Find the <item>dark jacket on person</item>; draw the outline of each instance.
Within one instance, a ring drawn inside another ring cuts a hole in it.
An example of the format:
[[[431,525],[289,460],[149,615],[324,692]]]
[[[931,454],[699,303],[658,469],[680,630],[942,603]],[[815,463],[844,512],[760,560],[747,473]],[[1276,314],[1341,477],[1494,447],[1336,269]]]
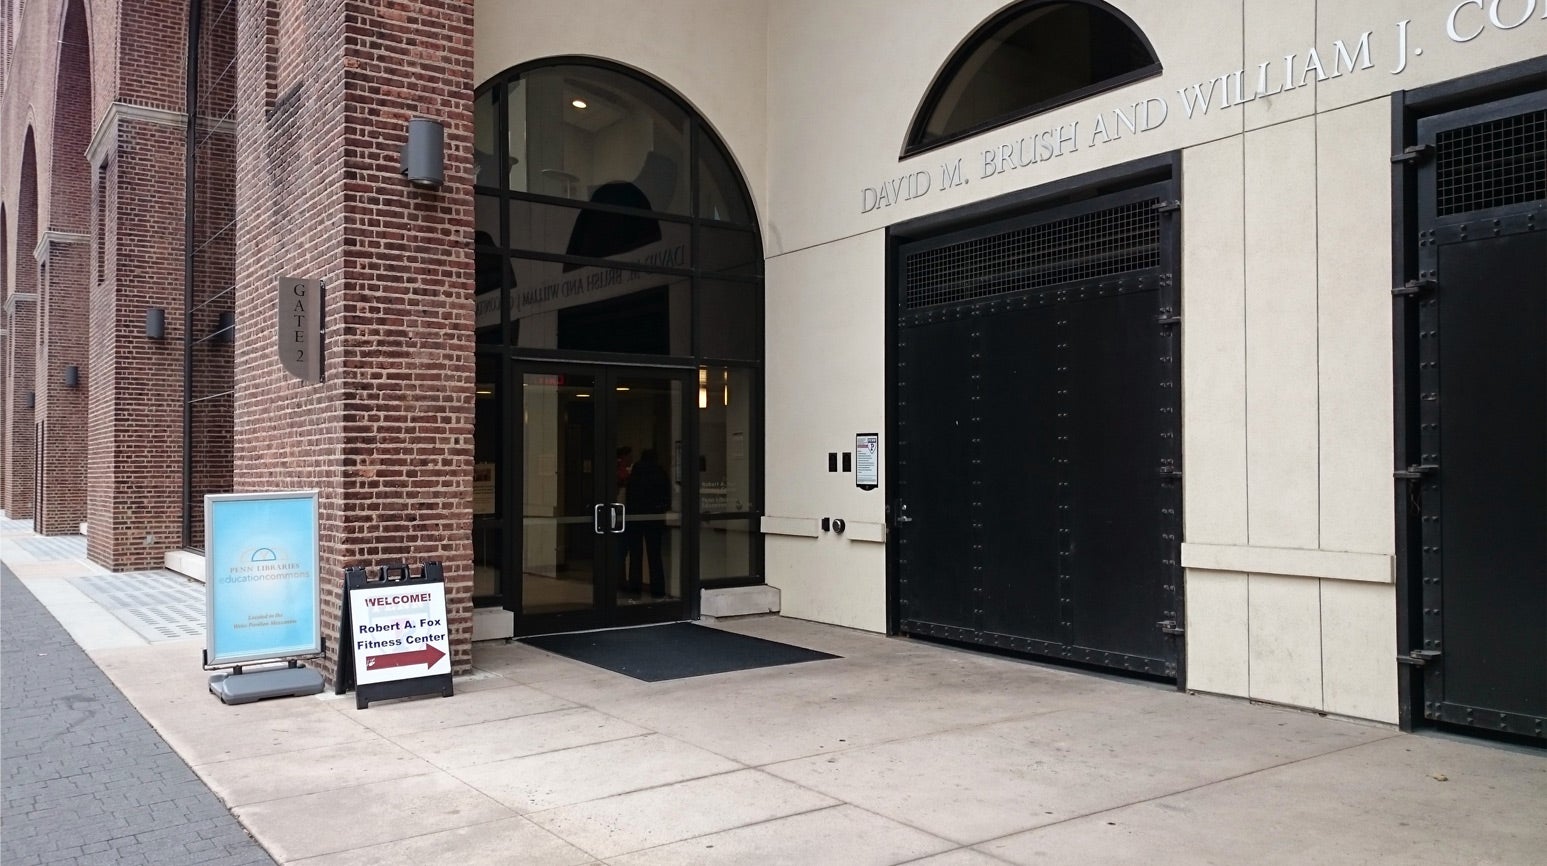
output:
[[[635,464],[630,473],[627,484],[627,500],[630,511],[642,514],[667,512],[671,505],[671,482],[664,469],[648,452]]]

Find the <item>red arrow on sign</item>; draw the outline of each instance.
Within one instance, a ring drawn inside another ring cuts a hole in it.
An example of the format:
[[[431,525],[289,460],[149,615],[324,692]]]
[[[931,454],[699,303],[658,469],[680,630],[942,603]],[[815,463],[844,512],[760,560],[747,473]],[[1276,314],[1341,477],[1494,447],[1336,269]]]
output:
[[[376,670],[404,666],[415,665],[422,662],[427,668],[433,666],[447,654],[431,644],[427,644],[421,649],[407,652],[370,656],[366,657],[366,664],[367,670]]]

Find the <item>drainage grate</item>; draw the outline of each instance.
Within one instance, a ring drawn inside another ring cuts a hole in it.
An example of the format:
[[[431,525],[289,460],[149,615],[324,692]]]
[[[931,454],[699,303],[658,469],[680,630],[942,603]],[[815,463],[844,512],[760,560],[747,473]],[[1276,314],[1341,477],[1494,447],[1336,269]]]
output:
[[[1151,199],[1022,228],[991,236],[975,238],[909,255],[905,263],[905,307],[909,309],[975,300],[1006,293],[1099,278],[1159,266],[1159,214],[1155,209],[1158,199]]]
[[[1442,216],[1547,199],[1547,109],[1443,131],[1436,136],[1437,212]]]
[[[70,578],[70,582],[141,636],[152,642],[204,636],[205,630],[205,594],[203,586],[168,571],[151,571],[94,575]]]
[[[87,545],[85,536],[75,535],[67,536],[40,536],[8,540],[7,544],[12,544],[39,560],[53,560],[79,558],[83,559],[87,557]],[[28,521],[28,528],[30,532],[30,521]]]
[[[8,517],[0,517],[0,533],[9,534],[23,532],[31,532],[33,527],[33,522],[29,519],[24,520],[12,519]]]

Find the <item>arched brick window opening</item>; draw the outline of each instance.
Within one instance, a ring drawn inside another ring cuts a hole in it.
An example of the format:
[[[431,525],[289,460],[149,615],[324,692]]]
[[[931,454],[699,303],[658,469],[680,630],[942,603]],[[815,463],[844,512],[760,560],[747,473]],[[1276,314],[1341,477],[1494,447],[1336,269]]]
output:
[[[24,136],[20,186],[18,192],[14,248],[16,252],[5,310],[7,358],[3,388],[5,404],[4,455],[5,468],[3,504],[9,518],[28,519],[33,518],[35,468],[34,461],[35,437],[33,408],[27,406],[27,396],[35,389],[37,301],[37,269],[32,254],[38,238],[38,201],[35,132],[30,127]]]
[[[43,534],[74,534],[86,517],[88,397],[89,384],[89,288],[91,267],[91,221],[92,171],[86,155],[91,135],[93,107],[90,40],[84,0],[68,0],[59,36],[49,161],[49,191],[46,245],[40,250],[36,374],[38,490],[35,529]],[[88,372],[75,386],[65,385],[67,368]]]
[[[198,550],[204,547],[203,496],[232,491],[233,479],[235,296],[235,188],[236,0],[188,0],[186,174],[185,198],[184,349],[183,545]]]
[[[1031,0],[1009,6],[976,29],[947,60],[928,89],[913,120],[901,155],[909,156],[1161,73],[1162,66],[1148,39],[1127,16],[1102,0]]]

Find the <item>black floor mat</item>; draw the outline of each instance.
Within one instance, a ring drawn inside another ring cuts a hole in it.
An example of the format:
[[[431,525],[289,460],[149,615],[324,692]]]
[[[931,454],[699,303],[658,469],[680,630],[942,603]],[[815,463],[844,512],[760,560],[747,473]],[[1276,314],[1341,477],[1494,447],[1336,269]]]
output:
[[[524,643],[641,680],[652,682],[833,658],[838,656],[690,623],[677,623],[604,631],[548,635],[520,639]]]

